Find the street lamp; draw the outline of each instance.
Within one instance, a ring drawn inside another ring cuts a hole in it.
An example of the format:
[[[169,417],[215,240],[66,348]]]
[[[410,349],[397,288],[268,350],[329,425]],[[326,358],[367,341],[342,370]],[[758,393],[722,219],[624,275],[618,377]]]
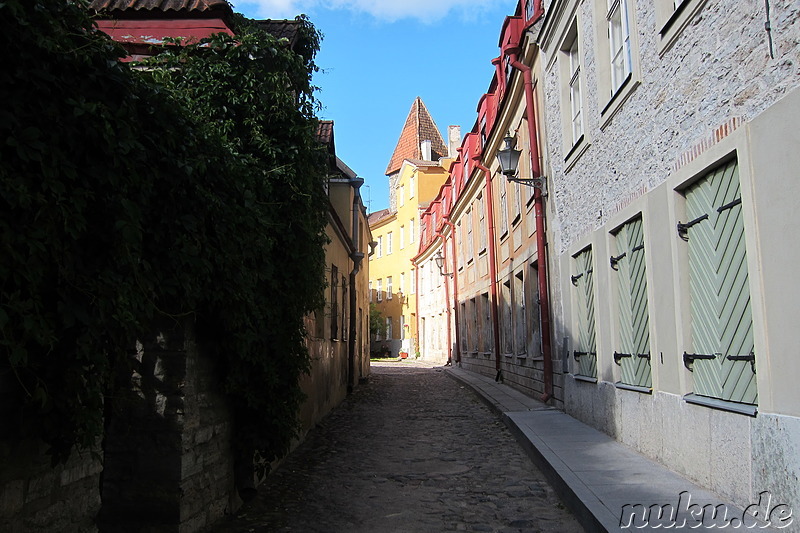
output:
[[[499,151],[496,156],[502,173],[506,177],[509,182],[514,182],[540,189],[543,196],[547,194],[546,180],[544,176],[536,178],[525,179],[517,177],[519,162],[521,151],[514,149],[515,140],[512,136],[508,135],[504,137],[505,147]]]
[[[444,276],[453,277],[453,273],[448,273],[444,272],[444,258],[441,249],[437,251],[437,254],[434,259],[439,270],[441,275]]]

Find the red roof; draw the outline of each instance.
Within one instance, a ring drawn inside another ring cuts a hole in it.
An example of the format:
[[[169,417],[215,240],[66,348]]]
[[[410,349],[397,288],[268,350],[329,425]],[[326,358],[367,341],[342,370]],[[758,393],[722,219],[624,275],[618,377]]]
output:
[[[231,5],[225,0],[90,0],[90,8],[100,11],[121,11],[160,12],[177,11],[196,12],[205,12],[213,10],[222,10],[231,11]]]
[[[412,105],[399,139],[386,170],[385,174],[389,175],[399,170],[404,159],[417,160],[422,160],[421,141],[431,140],[431,158],[435,161],[446,156],[448,152],[441,134],[420,97],[417,97]]]
[[[124,44],[161,45],[166,37],[183,39],[186,43],[196,42],[215,33],[226,33],[230,35],[235,35],[222,19],[216,18],[208,18],[206,19],[151,19],[129,20],[96,20],[97,27],[103,32],[109,35],[114,41]]]

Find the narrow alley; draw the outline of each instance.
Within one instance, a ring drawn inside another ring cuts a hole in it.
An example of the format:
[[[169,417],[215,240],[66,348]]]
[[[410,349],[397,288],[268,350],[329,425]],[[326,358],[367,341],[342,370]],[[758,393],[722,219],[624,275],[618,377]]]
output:
[[[258,496],[231,518],[223,520],[207,533],[231,533],[288,531],[311,532],[430,532],[451,531],[518,532],[571,532],[583,529],[555,495],[554,491],[518,445],[504,424],[468,389],[446,375],[441,368],[406,361],[402,363],[373,363],[371,381],[358,389],[326,418],[260,487]]]

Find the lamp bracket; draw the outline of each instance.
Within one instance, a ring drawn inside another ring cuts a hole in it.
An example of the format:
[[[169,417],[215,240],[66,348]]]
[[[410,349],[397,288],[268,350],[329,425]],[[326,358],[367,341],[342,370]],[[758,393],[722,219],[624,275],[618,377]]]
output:
[[[511,177],[507,177],[507,181],[512,182],[519,183],[523,185],[530,186],[537,188],[541,190],[543,196],[547,196],[547,183],[546,178],[547,177],[543,176],[538,178],[532,178],[528,179]]]

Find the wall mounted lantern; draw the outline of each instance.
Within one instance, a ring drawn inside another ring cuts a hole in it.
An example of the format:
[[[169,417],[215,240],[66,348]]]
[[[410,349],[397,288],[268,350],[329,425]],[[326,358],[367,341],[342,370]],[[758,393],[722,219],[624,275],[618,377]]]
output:
[[[546,178],[544,177],[526,179],[517,177],[519,161],[522,152],[514,148],[515,141],[514,137],[507,135],[504,139],[505,143],[505,147],[497,152],[496,156],[502,173],[506,177],[509,182],[514,182],[540,189],[543,196],[547,196]]]
[[[434,259],[439,270],[442,276],[447,276],[452,278],[454,274],[452,273],[448,273],[444,271],[444,258],[441,249],[439,249]]]

